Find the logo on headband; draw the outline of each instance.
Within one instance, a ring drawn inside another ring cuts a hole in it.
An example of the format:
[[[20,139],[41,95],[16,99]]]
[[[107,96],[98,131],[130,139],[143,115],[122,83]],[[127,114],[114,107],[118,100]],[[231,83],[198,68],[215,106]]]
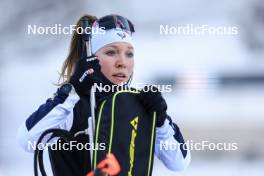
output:
[[[122,38],[120,39],[123,39],[127,37],[127,34],[124,32],[120,33],[115,33],[120,37]]]

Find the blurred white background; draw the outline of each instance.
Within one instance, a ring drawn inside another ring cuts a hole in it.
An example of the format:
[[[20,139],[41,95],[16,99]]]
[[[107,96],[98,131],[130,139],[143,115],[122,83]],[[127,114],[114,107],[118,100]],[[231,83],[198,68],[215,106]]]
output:
[[[1,0],[0,33],[1,38],[0,55],[0,78],[1,82],[0,93],[0,176],[10,176],[19,175],[24,176],[33,175],[33,154],[24,152],[17,144],[15,139],[17,127],[56,91],[57,87],[52,84],[57,82],[59,70],[68,53],[71,35],[27,35],[27,25],[52,26],[59,24],[65,25],[75,24],[78,18],[85,13],[95,15],[99,17],[115,13],[129,18],[135,25],[136,31],[134,39],[136,51],[134,83],[139,82],[158,84],[173,84],[173,92],[164,94],[169,106],[169,113],[181,128],[186,140],[218,142],[225,142],[238,143],[238,151],[192,151],[192,161],[190,166],[186,171],[177,173],[169,171],[156,159],[154,163],[154,175],[179,176],[221,176],[262,176],[264,172],[264,143],[263,139],[264,127],[264,0],[258,0],[217,1],[203,0],[197,1],[193,0],[141,1],[108,0],[94,1],[71,0],[44,1],[22,0],[18,1],[10,0]],[[216,26],[238,26],[238,35],[161,35],[159,26],[167,24],[173,26],[179,26],[188,24]]]

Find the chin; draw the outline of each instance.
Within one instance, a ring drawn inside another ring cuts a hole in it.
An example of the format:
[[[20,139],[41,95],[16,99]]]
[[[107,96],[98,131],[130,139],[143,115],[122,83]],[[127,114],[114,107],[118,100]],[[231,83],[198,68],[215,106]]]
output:
[[[127,83],[127,81],[125,81],[119,82],[121,81],[114,83],[119,86],[121,86]]]
[[[123,81],[113,80],[109,80],[114,84],[120,86],[125,84],[129,81],[127,80]]]
[[[125,82],[119,82],[115,84],[119,85],[117,86],[121,86],[127,83]]]

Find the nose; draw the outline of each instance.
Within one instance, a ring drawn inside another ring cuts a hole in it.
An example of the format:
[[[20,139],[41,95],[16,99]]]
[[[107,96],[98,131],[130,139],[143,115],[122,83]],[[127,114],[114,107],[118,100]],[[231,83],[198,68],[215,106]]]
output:
[[[121,53],[118,57],[116,62],[115,65],[117,68],[126,68],[127,66],[126,57],[122,54]]]

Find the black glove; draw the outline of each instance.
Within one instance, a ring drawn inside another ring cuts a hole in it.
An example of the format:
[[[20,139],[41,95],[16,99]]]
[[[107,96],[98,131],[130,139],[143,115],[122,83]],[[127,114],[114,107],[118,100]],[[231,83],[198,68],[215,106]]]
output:
[[[80,59],[77,63],[75,71],[70,80],[70,82],[74,87],[78,95],[83,95],[89,93],[89,92],[94,84],[95,82],[99,87],[100,83],[104,86],[105,85],[112,85],[112,83],[105,77],[101,71],[101,67],[99,63],[99,60],[95,57],[97,56],[91,56],[91,57]]]
[[[146,109],[148,113],[153,113],[154,110],[156,113],[156,125],[157,127],[161,127],[164,123],[165,120],[167,116],[167,105],[165,100],[162,96],[157,87],[153,86],[145,86],[138,95],[141,102]]]

